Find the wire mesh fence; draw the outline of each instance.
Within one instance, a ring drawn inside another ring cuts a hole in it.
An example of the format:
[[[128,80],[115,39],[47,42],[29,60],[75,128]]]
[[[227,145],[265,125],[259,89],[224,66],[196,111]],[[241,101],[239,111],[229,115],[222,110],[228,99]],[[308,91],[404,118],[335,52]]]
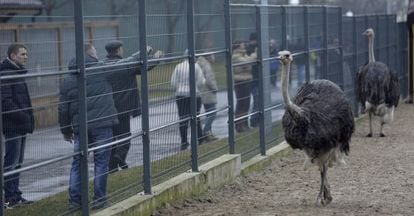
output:
[[[407,96],[407,37],[404,23],[396,23],[395,15],[376,15],[343,17],[341,8],[317,6],[297,7],[229,4],[226,0],[200,1],[169,0],[109,1],[104,4],[99,0],[70,1],[58,0],[56,8],[47,13],[34,16],[14,15],[2,15],[0,26],[1,91],[2,97],[1,152],[4,157],[0,169],[4,191],[0,199],[5,207],[0,211],[1,215],[66,215],[80,210],[84,216],[141,192],[150,193],[152,187],[190,169],[197,172],[199,165],[227,153],[239,153],[244,161],[258,154],[266,154],[266,150],[283,140],[281,121],[284,112],[281,94],[280,64],[277,57],[279,51],[289,49],[294,56],[289,88],[292,96],[303,83],[316,79],[328,79],[336,83],[343,89],[354,108],[355,116],[360,112],[354,93],[355,76],[359,67],[367,62],[368,51],[367,38],[361,34],[369,27],[375,30],[376,57],[400,74],[402,96]],[[22,51],[28,51],[27,65],[18,58]],[[17,42],[25,45],[8,53],[9,47]],[[23,198],[36,202],[25,206]],[[33,128],[22,130],[28,125]]]

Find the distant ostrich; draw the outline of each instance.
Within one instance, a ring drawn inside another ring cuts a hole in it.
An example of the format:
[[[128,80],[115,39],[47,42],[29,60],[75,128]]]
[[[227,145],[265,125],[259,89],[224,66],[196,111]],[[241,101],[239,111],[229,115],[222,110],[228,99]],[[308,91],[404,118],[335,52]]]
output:
[[[320,191],[316,202],[318,203],[320,198],[321,204],[325,206],[332,201],[332,197],[330,193],[330,187],[327,181],[327,171],[328,167],[332,167],[336,162],[345,163],[344,157],[349,154],[349,144],[354,128],[354,119],[351,107],[345,97],[344,93],[337,85],[330,81],[326,80],[315,80],[309,83],[305,83],[298,91],[292,102],[288,93],[288,87],[290,68],[291,63],[293,59],[289,51],[281,51],[279,53],[282,66],[282,87],[283,99],[285,103],[285,111],[282,122],[286,140],[293,149],[298,149],[303,150],[306,154],[307,158],[306,162],[310,162],[318,166],[321,174],[321,182]]]
[[[394,112],[394,108],[398,106],[399,99],[400,95],[399,90],[400,92],[399,82],[397,74],[389,69],[384,63],[375,61],[374,52],[374,39],[375,35],[373,29],[369,28],[363,34],[368,37],[369,58],[369,62],[360,68],[357,75],[356,92],[357,99],[361,104],[363,112],[368,112],[369,116],[369,125],[370,129],[367,137],[372,137],[373,133],[372,128],[372,115],[378,116],[381,118],[380,137],[385,137],[383,130],[384,124],[393,121]]]

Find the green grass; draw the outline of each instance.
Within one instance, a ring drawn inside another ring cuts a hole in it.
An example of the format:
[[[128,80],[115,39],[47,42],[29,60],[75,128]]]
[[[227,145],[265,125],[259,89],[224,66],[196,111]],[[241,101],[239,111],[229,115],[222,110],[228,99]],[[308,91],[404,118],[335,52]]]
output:
[[[108,182],[108,197],[111,203],[116,203],[126,198],[136,194],[143,190],[142,183],[143,169],[142,165],[109,175]],[[24,206],[6,211],[7,215],[23,216],[34,215],[61,215],[67,211],[68,207],[68,193],[65,191],[44,199],[40,200],[29,206]],[[152,179],[154,185],[162,182],[172,177],[180,174],[191,168],[191,151],[184,151],[171,156],[152,162],[152,172],[154,176],[163,171],[168,170],[171,171]],[[204,144],[199,146],[199,165],[214,159],[224,154],[228,153],[229,149],[227,139],[222,139],[212,143]],[[252,141],[259,140],[258,135],[258,129],[252,129],[250,131],[236,135],[236,149],[237,153],[242,153],[247,151],[256,150],[251,152],[257,152],[259,147],[258,143],[252,143]],[[275,123],[271,131],[281,136],[281,128],[279,123]],[[93,186],[91,181],[89,188],[90,201],[93,195]],[[274,145],[279,142],[279,138],[268,144],[269,146]],[[244,138],[248,134],[248,139]],[[250,158],[256,154],[247,157]],[[79,212],[74,214],[79,215]]]

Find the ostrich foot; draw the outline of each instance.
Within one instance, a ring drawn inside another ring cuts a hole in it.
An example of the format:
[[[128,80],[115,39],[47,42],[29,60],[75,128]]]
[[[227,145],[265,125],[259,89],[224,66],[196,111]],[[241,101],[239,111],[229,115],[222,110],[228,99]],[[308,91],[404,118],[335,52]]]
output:
[[[321,200],[321,202],[322,206],[326,206],[331,203],[332,199],[332,197],[328,197],[326,198]]]
[[[384,133],[380,133],[380,137],[386,137],[386,135]]]
[[[322,206],[326,206],[331,203],[333,199],[329,193],[328,195],[325,191],[323,194],[319,194],[316,201],[315,205],[319,205],[319,202]]]
[[[372,133],[370,133],[365,137],[372,137]]]

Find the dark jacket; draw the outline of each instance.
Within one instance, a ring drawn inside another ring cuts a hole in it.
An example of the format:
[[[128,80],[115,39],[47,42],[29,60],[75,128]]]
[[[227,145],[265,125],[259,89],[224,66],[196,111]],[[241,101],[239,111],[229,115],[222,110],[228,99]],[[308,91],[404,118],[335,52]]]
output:
[[[34,119],[31,101],[27,85],[24,78],[12,78],[14,79],[1,80],[1,98],[2,102],[3,122],[3,134],[18,134],[23,135],[28,133],[32,133],[34,129]],[[26,74],[27,70],[23,67],[19,67],[8,59],[5,59],[0,65],[0,76],[9,75],[13,75]]]
[[[91,129],[105,127],[111,127],[115,124],[118,124],[117,113],[114,105],[114,101],[112,95],[112,87],[109,81],[110,77],[109,74],[102,70],[98,71],[87,70],[86,73],[87,108],[87,113],[88,129]],[[65,76],[62,84],[60,88],[60,101],[58,109],[59,113],[59,122],[62,134],[73,133],[71,132],[78,133],[79,111],[78,96],[77,75],[70,74],[70,75]],[[85,67],[89,68],[96,66],[102,66],[104,62],[99,62],[97,59],[87,55],[85,55]],[[69,70],[76,69],[76,60],[74,58],[69,64]]]
[[[409,0],[408,8],[407,13],[407,19],[406,23],[409,29],[411,29],[411,28],[414,23],[414,0]]]
[[[113,93],[113,97],[115,104],[118,113],[130,112],[132,116],[137,116],[141,114],[141,109],[139,89],[138,88],[136,79],[136,75],[140,75],[139,65],[131,65],[126,67],[124,66],[110,68],[113,72],[111,82],[114,94]],[[114,64],[123,58],[117,55],[109,55],[102,61],[106,64]]]
[[[258,64],[253,64],[251,68],[252,77],[253,77],[252,87],[257,87],[258,85],[259,73],[259,69]],[[256,52],[257,46],[256,44],[248,44],[246,48],[246,54],[249,56]]]
[[[114,98],[115,106],[119,114],[120,113],[129,112],[133,117],[137,116],[141,114],[141,106],[139,90],[137,85],[136,76],[141,74],[139,62],[139,52],[135,52],[132,56],[124,59],[121,56],[108,54],[105,59],[101,60],[107,65],[114,65],[108,69],[113,71],[110,79],[112,86],[114,94]],[[133,65],[128,64],[127,66],[121,64],[135,62],[136,62],[138,63]],[[148,71],[152,70],[156,65],[148,66]]]

